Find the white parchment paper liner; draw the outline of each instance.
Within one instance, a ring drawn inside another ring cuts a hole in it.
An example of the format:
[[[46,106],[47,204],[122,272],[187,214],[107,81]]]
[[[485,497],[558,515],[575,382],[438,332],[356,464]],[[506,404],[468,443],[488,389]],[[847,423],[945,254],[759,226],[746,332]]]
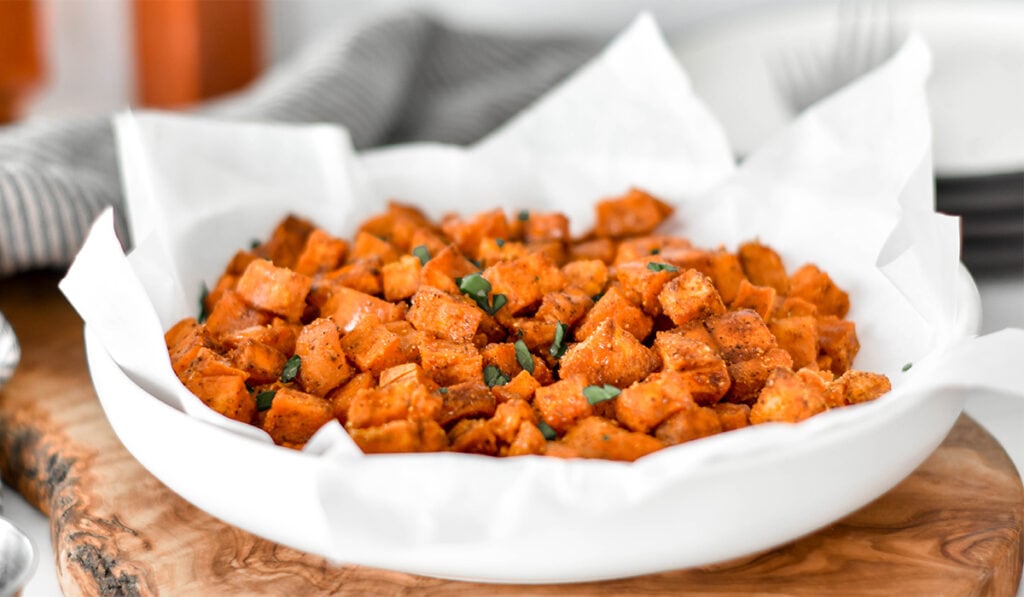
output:
[[[362,455],[336,423],[322,429],[307,448],[306,457],[320,459],[318,489],[330,537],[323,554],[341,560],[453,576],[502,578],[495,553],[527,553],[541,544],[558,551],[531,569],[538,579],[551,579],[574,558],[598,561],[619,536],[662,529],[689,483],[727,483],[724,472],[756,466],[759,460],[837,442],[862,425],[922,406],[924,400],[967,386],[1019,393],[1021,384],[1012,360],[1024,352],[1024,331],[1012,330],[972,339],[978,320],[976,292],[958,267],[958,220],[934,213],[928,116],[924,90],[930,59],[922,40],[913,36],[892,60],[813,108],[736,170],[721,128],[693,92],[650,18],[641,17],[596,59],[517,118],[471,148],[419,144],[354,155],[345,132],[336,127],[231,123],[152,113],[120,116],[116,122],[135,249],[126,259],[114,236],[110,213],[101,217],[61,286],[100,343],[132,380],[158,399],[204,422],[264,443],[270,440],[263,432],[212,413],[180,385],[170,368],[161,333],[180,318],[196,314],[201,281],[211,287],[233,251],[266,234],[286,212],[309,217],[333,233],[346,235],[390,198],[413,202],[433,216],[502,206],[512,213],[522,208],[565,211],[578,234],[593,224],[592,201],[639,185],[678,206],[673,231],[706,246],[735,247],[755,236],[779,250],[789,270],[814,261],[850,294],[862,348],[855,367],[888,374],[894,391],[872,404],[829,412],[798,425],[764,425],[664,450],[632,464],[530,457],[498,460],[461,454]],[[639,549],[648,559],[646,570],[674,563]]]

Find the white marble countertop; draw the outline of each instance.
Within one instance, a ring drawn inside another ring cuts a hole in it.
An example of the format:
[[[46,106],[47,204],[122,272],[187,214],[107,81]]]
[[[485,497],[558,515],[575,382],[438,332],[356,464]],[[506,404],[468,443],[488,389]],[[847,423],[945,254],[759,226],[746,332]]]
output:
[[[50,537],[50,527],[48,519],[32,507],[13,490],[4,487],[4,515],[29,534],[36,546],[40,555],[37,571],[23,593],[23,597],[51,597],[60,594]],[[1024,400],[1001,396],[977,395],[967,401],[966,411],[999,440],[1013,460],[1019,471],[1024,471]],[[1020,276],[997,279],[981,279],[977,281],[983,304],[982,334],[1008,327],[1024,327],[1024,273]],[[1024,597],[1024,583],[1018,590],[1018,597]]]

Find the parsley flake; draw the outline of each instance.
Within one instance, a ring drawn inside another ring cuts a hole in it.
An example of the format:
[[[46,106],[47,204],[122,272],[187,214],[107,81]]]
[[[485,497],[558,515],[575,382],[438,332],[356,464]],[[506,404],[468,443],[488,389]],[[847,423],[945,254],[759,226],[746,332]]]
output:
[[[489,302],[488,297],[492,287],[489,281],[478,273],[472,273],[456,280],[458,286],[461,291],[475,301],[480,308],[492,316],[503,306],[507,303],[507,297],[503,294],[495,294]]]
[[[209,315],[206,309],[206,300],[209,294],[209,291],[204,281],[201,284],[199,302],[199,314],[197,318],[198,323],[205,323]]]
[[[531,374],[534,372],[534,364],[532,356],[524,341],[520,339],[514,343],[516,357],[517,361],[522,368]]]
[[[549,350],[549,353],[553,358],[558,359],[562,357],[566,350],[565,337],[568,331],[568,326],[558,321],[555,331],[554,339]]]
[[[259,393],[255,398],[257,410],[261,412],[270,409],[274,398],[276,394],[276,390],[267,390]]]
[[[297,376],[301,363],[301,357],[298,355],[294,355],[287,360],[280,376],[280,380],[285,383],[292,381]]]
[[[517,217],[518,220],[524,222],[529,220],[530,215],[529,211],[524,209],[524,210],[519,211]]]
[[[438,388],[437,393],[444,395],[448,394],[448,389],[449,388],[441,386],[443,387]]]
[[[669,272],[677,272],[680,270],[678,268],[672,265],[663,263],[655,262],[650,262],[646,265],[648,269],[654,272],[668,271]]]
[[[612,399],[619,395],[622,392],[616,387],[605,383],[603,386],[591,385],[583,389],[583,394],[591,405],[595,405],[602,402]]]
[[[902,372],[905,372],[909,370],[913,365],[913,363],[911,362],[907,362],[902,368]]]
[[[431,258],[429,251],[425,245],[419,245],[412,250],[412,255],[418,257],[421,263],[421,265],[425,265]]]
[[[537,426],[546,440],[554,440],[557,438],[557,434],[553,428],[544,421],[540,421]]]
[[[501,238],[494,238],[495,242],[499,248],[502,248],[505,244],[506,243],[505,239]]]
[[[485,384],[490,387],[506,385],[510,380],[496,365],[488,365],[484,368],[483,373]]]

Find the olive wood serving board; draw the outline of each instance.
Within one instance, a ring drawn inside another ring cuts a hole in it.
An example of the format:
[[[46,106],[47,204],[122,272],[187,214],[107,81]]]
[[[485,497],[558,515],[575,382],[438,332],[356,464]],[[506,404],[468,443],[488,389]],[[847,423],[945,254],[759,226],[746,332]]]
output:
[[[998,443],[971,419],[963,416],[938,450],[905,481],[872,504],[819,532],[765,553],[709,567],[604,582],[569,585],[509,586],[455,582],[354,566],[334,566],[322,558],[287,548],[223,523],[184,501],[147,472],[120,444],[106,420],[92,388],[84,360],[81,322],[56,289],[57,274],[33,273],[0,281],[0,309],[13,325],[23,346],[23,361],[10,383],[0,391],[0,467],[4,480],[49,516],[58,580],[66,595],[322,595],[476,595],[481,594],[598,595],[755,594],[818,595],[1014,595],[1021,577],[1024,512],[1024,491],[1017,471]]]

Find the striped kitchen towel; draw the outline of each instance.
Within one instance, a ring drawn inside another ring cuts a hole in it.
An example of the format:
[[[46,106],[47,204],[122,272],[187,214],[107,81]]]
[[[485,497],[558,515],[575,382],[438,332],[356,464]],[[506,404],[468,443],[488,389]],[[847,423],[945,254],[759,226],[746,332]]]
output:
[[[331,34],[314,41],[291,61],[271,71],[241,94],[197,108],[204,113],[234,119],[292,122],[332,122],[347,126],[357,149],[418,139],[463,144],[476,140],[506,120],[593,55],[607,40],[562,37],[530,38],[501,36],[456,30],[420,13],[402,13],[375,16],[341,26]],[[0,277],[29,269],[65,267],[76,253],[93,219],[108,205],[120,206],[122,200],[110,119],[106,116],[30,123],[0,129]],[[123,233],[123,214],[119,213]]]

